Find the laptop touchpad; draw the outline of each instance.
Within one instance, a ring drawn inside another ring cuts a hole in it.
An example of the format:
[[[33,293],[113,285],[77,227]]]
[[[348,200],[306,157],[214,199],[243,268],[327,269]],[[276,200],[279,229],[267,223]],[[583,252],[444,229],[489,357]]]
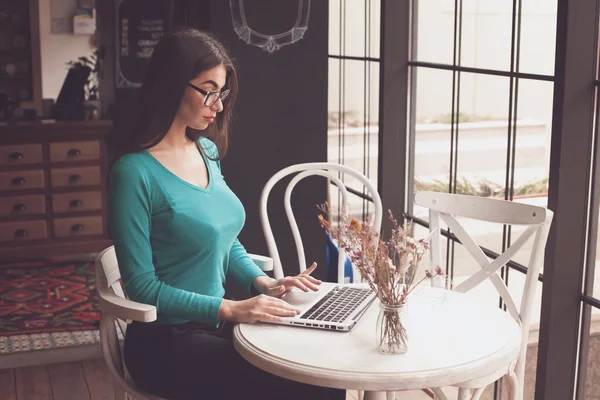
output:
[[[302,311],[315,302],[321,297],[323,296],[323,293],[315,292],[306,292],[293,290],[285,295],[282,299],[289,304],[294,306],[298,308]]]

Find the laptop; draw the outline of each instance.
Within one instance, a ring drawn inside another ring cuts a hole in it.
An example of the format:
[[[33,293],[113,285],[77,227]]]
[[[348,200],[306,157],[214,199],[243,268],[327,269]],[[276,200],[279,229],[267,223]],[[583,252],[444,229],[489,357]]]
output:
[[[341,284],[322,282],[317,292],[303,292],[296,288],[282,297],[284,301],[300,310],[299,314],[293,317],[283,317],[281,321],[272,323],[338,331],[350,331],[375,299],[375,295],[366,283]]]

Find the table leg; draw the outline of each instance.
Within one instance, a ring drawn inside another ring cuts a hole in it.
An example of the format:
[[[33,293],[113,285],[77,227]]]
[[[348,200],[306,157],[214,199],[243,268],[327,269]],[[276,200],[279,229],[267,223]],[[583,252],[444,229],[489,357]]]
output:
[[[381,392],[375,391],[365,391],[364,394],[364,400],[387,400],[387,396],[385,391]]]

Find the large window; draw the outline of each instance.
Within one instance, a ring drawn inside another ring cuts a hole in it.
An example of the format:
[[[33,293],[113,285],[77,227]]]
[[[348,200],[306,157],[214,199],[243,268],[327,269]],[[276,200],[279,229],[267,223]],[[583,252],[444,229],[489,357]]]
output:
[[[415,236],[424,236],[428,226],[428,214],[411,202],[415,189],[483,196],[548,207],[555,212],[534,307],[539,311],[532,328],[526,362],[525,399],[558,400],[600,400],[600,234],[600,129],[600,0],[514,0],[510,1],[456,0],[449,1],[415,0],[404,2],[393,0],[330,0],[330,99],[329,160],[353,166],[378,182],[385,208],[406,213],[417,221]],[[460,221],[491,259],[505,250],[524,229],[464,220]],[[446,228],[444,263],[452,286],[480,268]],[[531,242],[500,273],[519,306]],[[352,201],[355,214],[369,215],[368,204],[356,182],[345,183],[356,194]],[[479,300],[501,306],[494,286],[483,284],[470,294]],[[482,398],[506,399],[508,395],[500,382],[488,388]]]
[[[525,2],[529,7],[515,8],[518,2],[461,1],[457,10],[452,2],[437,2],[422,0],[416,2],[413,22],[414,54],[410,63],[416,89],[413,95],[410,125],[414,151],[409,157],[414,189],[456,193],[499,198],[543,206],[547,205],[553,88],[553,76],[539,73],[553,71],[557,6],[556,1]],[[509,245],[509,231],[501,226],[472,223],[479,244],[495,252],[500,252]],[[426,211],[413,207],[412,215],[427,220]],[[532,37],[530,30],[533,24],[540,30],[550,34]],[[538,55],[531,58],[532,50]]]
[[[412,50],[409,61],[411,89],[409,113],[408,200],[417,189],[496,198],[547,207],[548,191],[553,104],[555,47],[557,12],[557,0],[521,1],[464,1],[441,2],[429,0],[414,0],[412,11]],[[490,258],[506,249],[526,229],[463,219],[462,224],[480,246],[487,249]],[[451,285],[459,283],[478,270],[479,266],[462,245],[454,240],[450,232],[443,258]],[[518,306],[524,285],[527,260],[532,244],[531,240],[501,274]],[[534,399],[538,327],[533,327],[528,354],[528,374],[525,385],[526,399]],[[479,300],[499,305],[499,298],[494,286],[487,282],[468,294]],[[429,213],[408,201],[407,210],[421,225],[415,234],[424,235]],[[487,389],[487,396],[499,399],[509,398],[501,383]],[[542,284],[540,280],[535,307],[541,308]],[[541,320],[538,312],[536,324]]]
[[[598,122],[600,118],[599,32],[600,2],[579,0],[521,0],[505,1],[461,0],[445,2],[414,0],[410,4],[410,35],[403,35],[404,26],[393,30],[385,26],[394,19],[384,19],[383,44],[393,36],[406,37],[411,44],[408,58],[386,45],[381,61],[383,68],[409,68],[408,81],[395,89],[408,92],[408,127],[399,135],[408,141],[406,166],[382,157],[381,176],[406,175],[405,200],[397,202],[420,223],[416,235],[426,232],[428,215],[410,201],[415,190],[428,190],[489,197],[549,207],[555,214],[535,306],[540,312],[531,332],[526,366],[525,399],[600,399],[600,277],[599,265],[600,175]],[[464,225],[491,258],[508,247],[523,229],[463,220]],[[448,230],[445,251],[445,265],[453,285],[479,268]],[[501,274],[518,305],[527,263],[522,250]],[[483,285],[471,294],[483,301],[499,304],[494,287]],[[487,398],[508,398],[500,383],[488,389]],[[386,98],[388,88],[384,87],[382,98]],[[396,18],[406,22],[399,12]],[[383,110],[391,105],[383,103]]]

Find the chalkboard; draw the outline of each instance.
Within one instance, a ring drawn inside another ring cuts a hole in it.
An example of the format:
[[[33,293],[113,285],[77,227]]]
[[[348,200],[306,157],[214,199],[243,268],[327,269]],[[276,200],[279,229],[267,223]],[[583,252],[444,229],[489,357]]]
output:
[[[116,75],[118,88],[133,88],[141,86],[151,56],[155,46],[166,33],[170,30],[172,17],[173,0],[115,0],[116,30]]]

